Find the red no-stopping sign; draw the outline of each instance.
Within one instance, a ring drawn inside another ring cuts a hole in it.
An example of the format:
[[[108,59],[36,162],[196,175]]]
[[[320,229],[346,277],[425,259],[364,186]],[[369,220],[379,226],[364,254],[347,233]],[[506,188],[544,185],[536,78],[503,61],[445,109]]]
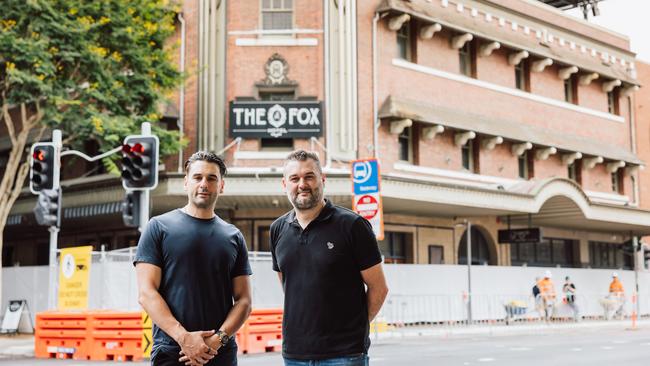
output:
[[[376,216],[379,209],[379,204],[376,198],[370,195],[363,195],[358,199],[356,203],[355,208],[359,215],[363,217],[368,220],[372,220]]]

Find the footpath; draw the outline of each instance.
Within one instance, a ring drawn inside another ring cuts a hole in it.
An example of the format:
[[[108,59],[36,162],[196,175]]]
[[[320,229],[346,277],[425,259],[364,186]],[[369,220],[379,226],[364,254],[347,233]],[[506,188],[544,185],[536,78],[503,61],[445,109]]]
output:
[[[608,321],[586,320],[578,323],[569,322],[563,323],[516,323],[509,325],[499,323],[493,324],[434,326],[429,325],[409,326],[394,328],[389,328],[380,332],[370,332],[370,339],[376,343],[388,342],[395,339],[407,339],[413,337],[430,337],[503,336],[519,334],[551,333],[579,329],[594,329],[605,328],[632,329],[632,324],[630,320],[612,320]],[[0,360],[34,358],[34,334],[20,334],[18,335],[0,335]],[[646,329],[650,328],[650,319],[644,319],[637,322],[636,327]]]

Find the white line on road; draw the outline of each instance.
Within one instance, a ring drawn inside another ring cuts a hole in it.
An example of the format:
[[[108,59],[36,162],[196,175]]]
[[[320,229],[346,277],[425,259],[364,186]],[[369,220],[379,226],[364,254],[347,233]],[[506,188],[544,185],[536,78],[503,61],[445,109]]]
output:
[[[601,348],[604,350],[610,350],[614,348],[615,347],[607,346],[602,346]]]
[[[496,360],[493,358],[480,358],[476,361],[481,362],[491,362]]]
[[[642,343],[639,345],[646,346],[650,346],[650,342],[645,342],[647,343]]]
[[[528,351],[532,349],[528,347],[513,347],[509,349],[511,350],[509,351]]]
[[[572,348],[571,351],[577,351],[575,352],[579,351],[582,351],[582,348]]]
[[[616,340],[617,341],[613,341],[612,343],[617,344],[624,344],[628,343],[628,341]]]

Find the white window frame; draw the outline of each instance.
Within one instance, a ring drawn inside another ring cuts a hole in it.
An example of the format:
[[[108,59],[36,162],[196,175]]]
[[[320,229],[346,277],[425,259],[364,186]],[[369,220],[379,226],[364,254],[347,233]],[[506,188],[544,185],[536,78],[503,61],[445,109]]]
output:
[[[293,30],[295,27],[295,5],[297,0],[290,0],[292,3],[292,7],[290,8],[285,7],[285,0],[280,0],[282,3],[282,8],[278,9],[273,8],[273,4],[275,0],[268,0],[272,8],[266,9],[264,7],[264,0],[259,0],[259,29],[265,32],[267,32],[274,37],[281,36],[293,36],[293,33],[286,33],[287,30]],[[283,12],[288,12],[289,10],[291,13],[291,24],[290,28],[284,29],[264,29],[264,13]],[[274,31],[278,31],[278,33],[274,33]]]

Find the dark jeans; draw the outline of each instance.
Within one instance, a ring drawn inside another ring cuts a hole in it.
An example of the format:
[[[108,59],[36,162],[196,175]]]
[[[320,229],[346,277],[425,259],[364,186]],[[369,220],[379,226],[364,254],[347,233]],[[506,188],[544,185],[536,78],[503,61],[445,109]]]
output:
[[[319,360],[301,360],[284,358],[284,365],[287,366],[369,366],[369,359],[366,353],[360,355],[339,357],[335,358]]]
[[[184,366],[184,364],[178,361],[181,356],[179,355],[180,349],[173,347],[167,348],[161,347],[152,355],[151,364],[153,366]],[[219,349],[218,354],[205,365],[207,366],[237,366],[237,347],[235,346],[224,349]]]

